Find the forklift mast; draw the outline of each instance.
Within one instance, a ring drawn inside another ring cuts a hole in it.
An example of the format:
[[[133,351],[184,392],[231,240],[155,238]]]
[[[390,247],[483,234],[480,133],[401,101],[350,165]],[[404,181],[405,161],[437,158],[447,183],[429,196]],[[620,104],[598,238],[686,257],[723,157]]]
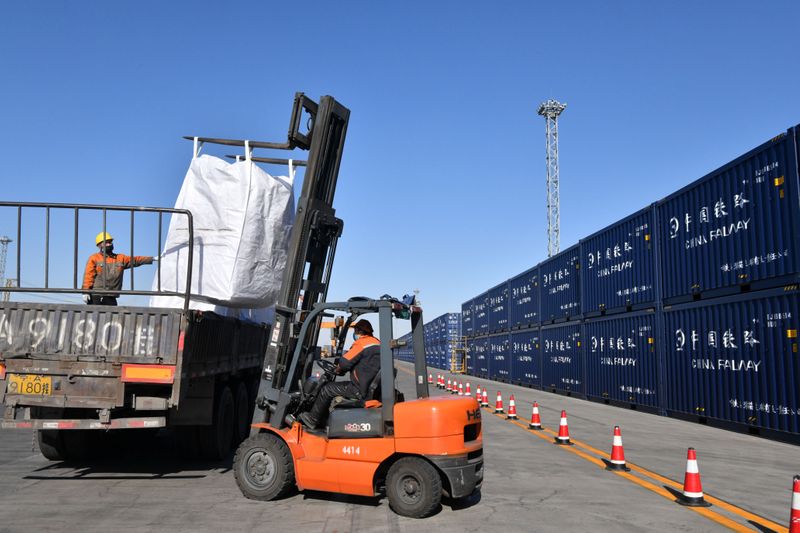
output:
[[[275,310],[275,320],[266,352],[252,423],[268,422],[275,417],[273,425],[281,427],[291,398],[290,392],[306,365],[290,365],[290,359],[298,343],[303,322],[315,305],[326,301],[337,242],[343,231],[343,221],[336,217],[332,207],[343,150],[350,111],[330,96],[323,96],[318,105],[300,93],[296,95],[287,149],[298,147],[309,151],[301,194],[298,201],[295,222],[292,228],[280,295]],[[314,324],[309,324],[300,352],[309,356],[314,353],[320,329],[321,316],[317,315]],[[309,132],[305,135],[299,133],[300,119],[304,109],[310,116]]]
[[[318,104],[299,91],[296,93],[286,142],[282,143],[199,137],[184,137],[194,142],[196,155],[204,143],[244,147],[247,159],[255,162],[271,164],[289,164],[290,160],[268,157],[252,157],[252,149],[287,150],[308,150],[308,160],[291,160],[293,165],[306,167],[301,194],[298,200],[295,222],[292,228],[280,295],[276,304],[275,319],[265,357],[256,403],[253,422],[268,422],[280,407],[282,422],[289,398],[289,389],[299,376],[289,375],[290,358],[298,342],[303,322],[316,304],[326,301],[336,245],[343,228],[343,221],[336,217],[332,207],[349,119],[350,111],[330,96],[322,96]],[[317,315],[304,342],[302,353],[312,354],[320,331],[321,315]],[[300,374],[304,368],[303,364],[290,366]],[[303,118],[308,117],[307,132],[303,134]],[[239,160],[241,156],[229,156],[229,158]]]

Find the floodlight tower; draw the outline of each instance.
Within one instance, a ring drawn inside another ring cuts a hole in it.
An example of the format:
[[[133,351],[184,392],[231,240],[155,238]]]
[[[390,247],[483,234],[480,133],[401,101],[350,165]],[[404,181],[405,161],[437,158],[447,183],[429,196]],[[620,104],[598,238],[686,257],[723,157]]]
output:
[[[550,98],[540,105],[537,113],[545,118],[546,124],[546,143],[547,197],[547,221],[548,243],[548,258],[556,255],[560,249],[560,210],[559,187],[558,138],[558,117],[566,109],[566,105]]]
[[[5,275],[5,271],[8,247],[11,242],[13,242],[9,237],[5,236],[0,237],[0,286],[6,287],[11,286],[8,282],[11,280],[6,280]],[[10,294],[8,291],[4,291],[2,297],[3,302],[7,301]]]

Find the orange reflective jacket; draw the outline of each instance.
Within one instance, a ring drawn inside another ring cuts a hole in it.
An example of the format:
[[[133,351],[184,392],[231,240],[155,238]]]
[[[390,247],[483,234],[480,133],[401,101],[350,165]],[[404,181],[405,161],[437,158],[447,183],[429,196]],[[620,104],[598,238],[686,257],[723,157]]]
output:
[[[105,254],[99,252],[90,256],[86,266],[82,289],[119,290],[122,288],[124,270],[153,262],[153,258],[148,256],[134,256],[132,260],[130,256],[122,254]]]
[[[351,382],[357,386],[363,398],[368,399],[366,396],[368,388],[380,369],[380,341],[375,337],[371,335],[362,335],[354,343],[348,352],[343,355],[338,364],[339,370],[342,374],[350,370],[350,376]]]

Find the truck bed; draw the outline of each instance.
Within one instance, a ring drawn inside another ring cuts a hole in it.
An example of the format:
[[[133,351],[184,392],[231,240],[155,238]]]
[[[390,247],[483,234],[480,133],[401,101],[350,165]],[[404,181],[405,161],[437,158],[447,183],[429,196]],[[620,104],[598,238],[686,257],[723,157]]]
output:
[[[85,409],[86,416],[93,418],[97,409],[109,410],[111,416],[130,416],[131,409],[174,410],[190,399],[197,406],[198,394],[205,405],[213,399],[215,377],[244,379],[256,376],[264,356],[269,327],[207,312],[166,308],[74,305],[10,302],[0,305],[0,362],[4,365],[7,376],[15,375],[42,380],[48,390],[40,390],[34,385],[27,393],[7,379],[0,378],[0,403],[5,404],[4,427],[16,427],[10,419],[29,416],[36,418],[41,409]],[[126,365],[144,365],[173,366],[174,379],[155,386],[122,377]],[[146,395],[151,406],[141,404]],[[39,408],[26,414],[28,408]],[[138,395],[140,405],[134,404]]]

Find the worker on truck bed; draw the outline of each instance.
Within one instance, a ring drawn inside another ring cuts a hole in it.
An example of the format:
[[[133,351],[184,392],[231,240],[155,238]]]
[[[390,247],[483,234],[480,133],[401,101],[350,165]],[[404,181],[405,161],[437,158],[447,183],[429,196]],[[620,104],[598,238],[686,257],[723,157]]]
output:
[[[324,423],[332,400],[339,395],[348,398],[370,400],[366,396],[371,383],[380,371],[380,342],[373,334],[373,328],[370,322],[362,319],[353,325],[354,332],[353,337],[355,341],[348,352],[343,355],[338,362],[337,373],[341,376],[350,370],[350,382],[328,382],[321,388],[313,405],[309,412],[301,413],[298,418],[306,426],[313,429]]]
[[[89,257],[84,274],[83,289],[88,290],[92,289],[117,291],[122,289],[123,270],[151,263],[155,260],[150,256],[136,256],[132,257],[122,254],[113,253],[113,237],[104,231],[96,235],[96,244],[99,251]],[[84,294],[83,299],[87,304],[98,305],[117,305],[117,295],[102,295]]]

